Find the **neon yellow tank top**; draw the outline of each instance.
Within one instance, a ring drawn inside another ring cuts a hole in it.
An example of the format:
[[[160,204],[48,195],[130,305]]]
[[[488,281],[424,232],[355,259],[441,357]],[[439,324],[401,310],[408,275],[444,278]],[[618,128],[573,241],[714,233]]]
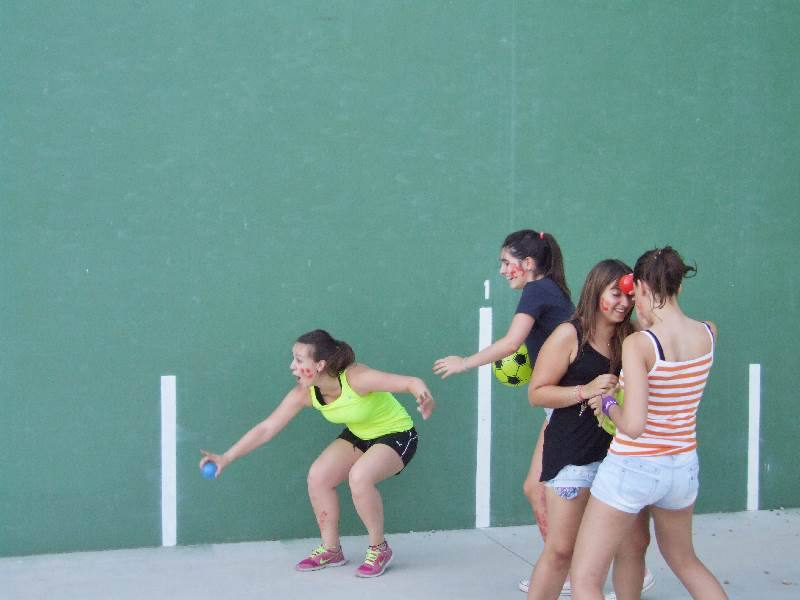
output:
[[[333,402],[326,404],[319,403],[316,392],[318,388],[312,386],[309,390],[313,407],[321,412],[325,419],[333,423],[346,425],[354,435],[367,441],[385,435],[409,430],[413,426],[413,422],[407,411],[390,392],[371,392],[363,396],[358,395],[350,386],[345,373],[341,372],[339,378],[342,389],[341,395]]]

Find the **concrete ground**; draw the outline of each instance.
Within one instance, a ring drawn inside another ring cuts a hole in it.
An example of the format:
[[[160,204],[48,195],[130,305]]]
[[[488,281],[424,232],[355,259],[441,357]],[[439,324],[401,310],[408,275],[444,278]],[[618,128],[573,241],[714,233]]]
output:
[[[0,559],[0,597],[4,600],[69,600],[248,599],[355,600],[366,595],[383,600],[436,599],[446,598],[523,600],[524,596],[516,587],[519,579],[530,572],[532,563],[541,549],[541,541],[534,526],[397,534],[388,536],[396,558],[382,577],[366,580],[353,576],[366,548],[366,537],[346,537],[342,543],[349,562],[346,566],[308,573],[295,572],[292,566],[317,544],[316,539],[167,548],[156,548],[37,556]],[[800,510],[777,510],[746,513],[700,515],[695,518],[695,541],[698,554],[721,581],[732,599],[800,599]],[[656,577],[656,587],[644,597],[650,600],[688,598],[687,594],[654,547],[648,553],[648,565]]]

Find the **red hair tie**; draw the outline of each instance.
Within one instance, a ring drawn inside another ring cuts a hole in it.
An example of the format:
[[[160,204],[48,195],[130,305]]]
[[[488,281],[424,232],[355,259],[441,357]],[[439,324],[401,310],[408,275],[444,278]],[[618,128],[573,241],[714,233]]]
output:
[[[544,239],[544,235],[545,235],[543,231],[539,233],[539,237],[542,241]]]

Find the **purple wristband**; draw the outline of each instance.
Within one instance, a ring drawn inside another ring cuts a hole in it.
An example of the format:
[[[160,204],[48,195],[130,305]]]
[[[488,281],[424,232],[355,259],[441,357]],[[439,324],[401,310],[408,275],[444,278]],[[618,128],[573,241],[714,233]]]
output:
[[[612,405],[618,406],[618,404],[614,397],[607,395],[603,395],[601,398],[601,410],[604,415],[610,416],[608,411]]]

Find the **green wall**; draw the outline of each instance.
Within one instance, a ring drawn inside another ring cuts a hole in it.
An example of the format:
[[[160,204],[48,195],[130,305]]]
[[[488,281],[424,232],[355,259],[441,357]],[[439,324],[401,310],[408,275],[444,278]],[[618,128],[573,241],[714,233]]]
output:
[[[792,2],[571,2],[519,3],[514,29],[517,65],[513,99],[517,128],[515,135],[515,220],[527,209],[531,222],[557,234],[566,256],[570,284],[576,297],[584,276],[597,259],[612,255],[633,264],[642,250],[670,243],[698,265],[698,277],[686,282],[683,303],[688,313],[714,320],[720,328],[719,352],[698,422],[703,487],[698,512],[744,510],[746,503],[748,392],[748,363],[762,363],[761,507],[796,506],[800,503],[800,473],[787,439],[800,424],[791,407],[791,397],[794,345],[798,337],[798,286],[793,272],[800,257],[797,240],[800,229],[800,141],[798,65],[800,6]],[[497,524],[514,524],[531,512],[519,494],[519,475],[529,464],[524,437],[499,437],[526,416],[523,398],[510,414],[496,414],[493,491],[512,500],[493,505]],[[496,299],[510,319],[514,299]],[[498,472],[507,456],[515,456],[514,469]]]
[[[797,428],[790,396],[794,339],[798,339],[798,296],[792,270],[797,261],[798,172],[798,5],[793,2],[339,2],[205,4],[185,1],[164,4],[7,2],[0,9],[0,225],[4,249],[0,257],[0,443],[6,458],[0,496],[0,555],[160,545],[159,377],[174,373],[178,387],[178,542],[182,544],[311,536],[317,532],[305,491],[305,469],[338,431],[309,410],[272,443],[234,465],[218,483],[199,479],[199,447],[221,451],[274,407],[292,383],[288,370],[291,343],[303,331],[322,326],[354,345],[359,359],[374,367],[425,376],[439,402],[436,414],[419,426],[422,444],[411,469],[384,485],[389,532],[473,526],[477,381],[474,374],[436,382],[429,373],[436,357],[475,350],[479,306],[493,306],[496,336],[506,327],[518,298],[496,274],[498,246],[506,232],[528,226],[553,232],[561,241],[574,293],[595,260],[614,255],[631,262],[646,248],[670,242],[698,264],[699,275],[684,286],[686,310],[719,323],[719,353],[700,419],[703,480],[699,511],[743,510],[746,498],[747,364],[763,364],[762,506],[800,506],[799,469],[785,441]],[[522,391],[494,388],[492,523],[499,526],[533,521],[520,489],[542,414],[527,407]],[[343,533],[363,532],[344,489]],[[485,279],[492,281],[492,299],[482,300]]]

